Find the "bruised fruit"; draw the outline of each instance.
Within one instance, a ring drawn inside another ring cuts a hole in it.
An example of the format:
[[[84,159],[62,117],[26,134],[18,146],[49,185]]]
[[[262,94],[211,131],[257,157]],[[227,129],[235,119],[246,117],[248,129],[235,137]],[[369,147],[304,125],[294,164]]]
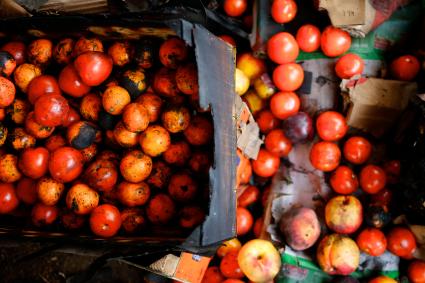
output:
[[[104,110],[110,114],[114,115],[118,115],[122,114],[123,111],[126,105],[127,106],[130,102],[131,98],[129,94],[125,88],[118,86],[112,86],[107,88],[102,97],[102,103]]]
[[[158,125],[149,126],[140,136],[139,142],[144,153],[145,153],[152,157],[156,157],[166,151],[169,147],[171,143],[170,139],[170,135],[166,129]]]
[[[40,76],[42,73],[40,68],[32,64],[25,63],[17,67],[14,73],[14,80],[16,85],[22,92],[26,93],[28,88],[28,86],[32,80],[36,77]]]
[[[150,175],[146,181],[150,186],[161,189],[165,187],[167,185],[172,174],[172,171],[169,165],[168,165],[164,162],[159,160],[153,164],[152,170]]]
[[[201,207],[197,206],[189,205],[191,206],[187,206],[183,207],[179,213],[179,223],[180,227],[188,229],[192,229],[197,226],[201,224],[204,220],[205,216],[205,212],[203,211]]]
[[[59,209],[55,206],[49,206],[42,203],[37,203],[33,208],[31,213],[32,221],[33,224],[38,227],[48,226],[54,223],[58,217],[59,213]]]
[[[188,53],[188,49],[185,43],[182,39],[176,37],[172,37],[163,42],[159,49],[159,58],[162,64],[166,67],[175,69],[179,65],[187,59]]]
[[[161,118],[163,126],[170,132],[172,133],[176,133],[184,131],[189,125],[190,121],[190,113],[188,108],[181,106],[175,106],[168,108],[163,111]]]
[[[0,156],[0,181],[6,183],[12,183],[18,181],[21,177],[22,175],[18,168],[18,159],[15,155],[11,154],[5,154]]]
[[[16,91],[15,86],[11,81],[6,78],[2,77],[0,77],[0,108],[4,108],[12,104],[15,98]]]
[[[76,184],[70,188],[67,194],[66,199],[66,203],[68,208],[75,213],[81,215],[89,214],[94,208],[98,206],[99,200],[99,194],[94,190],[88,186],[84,184]]]
[[[56,205],[59,201],[65,189],[65,188],[64,184],[57,181],[49,177],[44,177],[40,179],[39,179],[36,185],[37,192],[38,198],[43,204],[51,206]]]
[[[0,184],[0,214],[4,214],[12,212],[19,205],[19,201],[15,188],[13,184],[1,183]]]
[[[106,159],[99,159],[99,158],[93,162],[89,164],[84,173],[83,178],[88,185],[97,190],[105,192],[107,191],[111,191],[114,187],[118,179],[118,172],[116,167],[113,162]]]
[[[12,41],[3,45],[0,50],[5,51],[12,55],[16,62],[18,66],[22,64],[26,61],[26,46],[23,42],[17,41]]]
[[[46,67],[50,61],[52,57],[53,51],[53,45],[51,41],[47,39],[37,39],[33,41],[32,41],[28,47],[27,50],[27,60],[31,63],[37,66],[44,67]]]
[[[67,140],[70,145],[77,149],[83,149],[89,147],[94,142],[96,134],[96,128],[91,124],[85,121],[80,121],[70,125],[67,129]]]
[[[124,182],[119,183],[117,190],[118,200],[124,205],[130,207],[140,206],[146,204],[150,196],[150,188],[145,182],[135,183]]]
[[[193,64],[187,64],[181,66],[177,68],[176,75],[176,81],[178,89],[183,93],[188,95],[192,95],[198,93],[198,87],[199,89],[198,80],[198,75],[196,66]]]
[[[171,69],[165,68],[160,68],[155,74],[153,80],[152,86],[155,92],[164,97],[170,98],[175,96],[179,94],[179,90],[177,86],[175,75],[176,71]]]
[[[12,55],[8,52],[4,51],[0,51],[0,75],[5,76],[3,77],[8,77],[12,74],[16,67],[16,61]]]
[[[125,107],[122,118],[124,124],[127,129],[132,132],[139,132],[143,131],[148,127],[149,123],[149,114],[148,110],[143,104],[139,103],[130,103]]]
[[[109,204],[104,204],[95,208],[91,213],[89,221],[92,232],[98,236],[106,238],[114,236],[117,233],[121,226],[121,216],[120,212],[117,207]]]
[[[190,175],[186,173],[177,173],[173,175],[170,180],[168,187],[168,191],[170,195],[175,201],[179,202],[186,203],[194,199],[198,191],[198,185]]]
[[[175,214],[175,204],[169,196],[165,194],[158,194],[152,198],[147,205],[146,210],[147,216],[150,222],[154,224],[166,224],[172,219]]]
[[[318,239],[321,231],[319,222],[315,211],[309,208],[300,207],[291,209],[286,213],[282,217],[280,224],[280,230],[283,234],[285,238],[286,242],[292,249],[300,251],[307,249],[314,245]]]
[[[65,39],[60,40],[56,45],[53,51],[53,57],[55,61],[59,64],[68,64],[71,62],[72,58],[72,53],[74,46],[75,43],[73,39],[69,38],[65,38]]]
[[[138,97],[147,90],[148,86],[148,81],[145,73],[143,69],[139,68],[141,69],[128,70],[122,75],[121,80],[121,84],[129,93],[132,99],[136,99]]]
[[[142,181],[146,179],[150,174],[152,170],[152,159],[141,151],[139,150],[133,150],[124,155],[120,163],[120,171],[123,178],[129,182],[137,183]]]
[[[114,129],[113,131],[113,135],[115,142],[119,144],[121,147],[130,148],[135,146],[138,142],[138,138],[139,136],[137,132],[133,132],[128,130],[123,123],[121,121],[116,124]]]
[[[76,57],[85,52],[90,51],[96,51],[103,52],[104,50],[102,42],[99,39],[95,38],[88,38],[82,37],[77,40],[77,41],[74,46],[73,51],[73,57]]]
[[[188,127],[184,131],[184,135],[189,143],[193,145],[204,145],[212,141],[213,135],[213,126],[210,120],[203,116],[194,116],[191,120]]]
[[[125,42],[115,42],[109,47],[108,51],[108,55],[112,58],[113,62],[114,65],[122,67],[123,66],[129,63],[132,58],[134,53],[134,49],[132,45],[127,41],[123,41]]]
[[[158,96],[152,93],[146,93],[142,95],[135,101],[141,104],[147,109],[149,118],[149,122],[154,122],[158,120],[162,109],[163,103],[162,99]]]
[[[363,210],[362,206],[360,202],[356,197],[352,196],[336,196],[328,201],[325,208],[325,220],[328,227],[332,230],[338,233],[345,234],[350,234],[355,232],[359,228],[362,223],[363,219]]]
[[[143,211],[142,209],[134,208],[125,208],[121,213],[122,228],[126,233],[131,234],[135,233],[136,232],[140,232],[146,225],[146,221],[144,216],[143,215]]]
[[[359,265],[360,253],[358,248],[356,244],[353,240],[348,237],[342,235],[336,234],[332,234],[324,237],[321,241],[317,249],[317,260],[322,270],[327,273],[333,275],[348,275],[355,271]]]

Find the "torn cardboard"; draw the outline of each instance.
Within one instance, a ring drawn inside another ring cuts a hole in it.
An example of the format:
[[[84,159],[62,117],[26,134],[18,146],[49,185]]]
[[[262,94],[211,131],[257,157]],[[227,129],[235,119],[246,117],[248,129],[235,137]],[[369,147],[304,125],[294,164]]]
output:
[[[347,124],[352,127],[368,132],[376,137],[380,137],[390,129],[408,105],[409,101],[417,92],[417,84],[410,82],[387,80],[375,78],[363,79],[355,81],[348,81],[345,86],[348,90],[349,94],[349,103],[347,115]]]
[[[400,7],[409,4],[410,0],[379,1],[369,0],[319,0],[319,9],[327,11],[333,25],[341,28],[347,31],[354,37],[364,37],[372,30],[376,28],[384,22]]]
[[[259,137],[260,132],[258,125],[255,120],[246,103],[238,96],[236,96],[235,101],[235,109],[237,124],[237,146],[245,155],[251,159],[256,159],[260,148],[263,141]]]

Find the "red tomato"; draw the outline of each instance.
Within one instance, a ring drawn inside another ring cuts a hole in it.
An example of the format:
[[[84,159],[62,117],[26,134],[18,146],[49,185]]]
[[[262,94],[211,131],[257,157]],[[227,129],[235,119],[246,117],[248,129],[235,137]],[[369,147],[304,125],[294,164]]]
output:
[[[344,145],[343,152],[345,159],[351,163],[357,165],[362,164],[367,161],[370,157],[372,150],[372,146],[370,142],[366,139],[362,137],[358,136],[353,136],[355,137],[350,137],[345,143]]]
[[[16,194],[19,200],[26,204],[31,205],[35,204],[37,201],[38,197],[37,192],[36,181],[30,178],[24,177],[19,180],[17,184],[16,190]]]
[[[70,108],[67,117],[63,123],[62,126],[64,127],[68,127],[72,124],[81,120],[81,118],[78,111],[71,107]]]
[[[320,46],[321,33],[319,29],[315,26],[310,24],[308,24],[301,26],[298,30],[296,36],[296,40],[300,49],[305,52],[313,52],[317,50]]]
[[[358,246],[360,250],[372,256],[378,256],[382,255],[385,251],[387,246],[387,241],[383,232],[378,229],[374,228],[366,228],[359,234],[356,241]]]
[[[338,77],[342,79],[348,79],[354,76],[355,75],[361,75],[364,69],[364,63],[363,59],[359,56],[355,54],[351,53],[348,53],[337,60],[335,67],[335,71]]]
[[[61,125],[65,121],[68,116],[69,112],[69,108],[68,101],[62,96],[55,94],[48,94],[40,97],[37,100],[34,106],[34,113],[36,122],[44,126],[53,127]]]
[[[282,120],[294,115],[299,112],[300,104],[300,100],[298,96],[293,92],[277,92],[270,100],[270,109],[273,115],[277,118]]]
[[[381,167],[374,165],[365,165],[367,166],[363,167],[360,173],[360,183],[361,187],[366,193],[373,194],[377,193],[385,187],[386,183],[386,176],[385,172]]]
[[[108,204],[104,204],[95,208],[92,212],[90,216],[90,227],[93,233],[99,236],[104,237],[112,237],[117,233],[120,228],[121,224],[121,217],[120,212],[115,206]]]
[[[267,150],[271,153],[276,155],[280,157],[287,157],[292,149],[292,144],[290,140],[286,137],[284,131],[280,129],[274,129],[267,134],[265,140],[265,146]]]
[[[259,200],[260,196],[260,192],[258,188],[254,186],[248,186],[238,198],[237,201],[237,205],[240,207],[246,207],[251,205],[255,203]]]
[[[245,11],[247,7],[247,1],[245,0],[225,0],[223,6],[225,13],[229,16],[234,17],[238,17],[242,15]]]
[[[392,160],[385,163],[384,162],[383,168],[386,173],[387,178],[387,182],[390,184],[394,184],[397,183],[400,175],[401,165],[399,160]]]
[[[278,127],[279,121],[272,113],[270,110],[266,109],[265,110],[261,110],[256,116],[256,121],[260,129],[260,133],[266,134],[272,130]]]
[[[36,226],[40,227],[42,226],[46,226],[50,225],[54,223],[58,216],[59,212],[58,208],[54,206],[48,206],[42,203],[38,203],[33,207],[31,215],[32,219],[32,223]]]
[[[287,23],[293,20],[295,17],[297,13],[297,6],[295,1],[293,0],[274,0],[271,9],[271,15],[275,22],[282,24]]]
[[[408,270],[407,272],[409,280],[413,283],[425,283],[425,262],[420,260],[416,260],[411,262],[408,268]]]
[[[301,87],[304,79],[304,73],[303,69],[299,64],[293,63],[289,63],[278,66],[274,71],[273,74],[273,81],[276,86],[279,90],[289,92],[294,91]]]
[[[229,35],[219,35],[221,36],[217,36],[221,39],[234,47],[236,47],[236,41]]]
[[[33,179],[38,179],[45,175],[48,169],[49,152],[46,148],[42,147],[37,147],[35,148],[28,148],[24,150],[21,154],[18,162],[18,166],[20,170],[24,175]]]
[[[276,173],[279,168],[280,164],[280,158],[272,154],[265,149],[260,149],[256,160],[252,160],[252,166],[253,170],[258,176],[267,178],[272,176]]]
[[[52,94],[61,95],[61,91],[58,84],[57,80],[53,76],[47,75],[41,75],[31,80],[30,84],[29,84],[27,93],[29,102],[33,105],[39,97],[46,94]]]
[[[332,174],[330,178],[330,183],[332,188],[336,193],[341,194],[351,194],[356,191],[359,185],[358,178],[350,168],[342,165],[337,168]]]
[[[90,91],[91,87],[85,84],[78,75],[78,74],[74,66],[75,65],[70,64],[65,67],[64,68],[59,75],[58,84],[59,82],[60,89],[66,93],[67,94],[74,97],[81,97],[86,94]]]
[[[241,236],[247,234],[251,229],[253,225],[253,217],[249,210],[243,207],[238,207],[236,213],[237,236]]]
[[[212,266],[208,267],[205,273],[201,283],[222,283],[225,279],[225,278],[221,273],[219,267],[215,266]]]
[[[391,63],[390,70],[393,77],[398,80],[407,81],[412,81],[417,75],[420,69],[420,64],[417,58],[413,56],[409,55],[405,55],[397,58]]]
[[[324,141],[316,143],[312,146],[310,153],[310,161],[314,168],[322,171],[327,172],[331,171],[337,168],[340,162],[341,153],[339,147],[335,144],[331,142]]]
[[[268,40],[267,45],[267,53],[269,58],[274,62],[278,64],[282,64],[291,63],[295,61],[299,53],[298,45],[294,37],[290,33],[286,32],[281,32],[274,35]]]
[[[107,79],[112,71],[113,66],[113,62],[111,57],[103,52],[95,51],[87,51],[77,57],[74,62],[74,66],[77,73],[81,79],[83,83],[89,86],[98,86]]]
[[[321,38],[321,47],[324,54],[329,57],[335,57],[339,56],[348,51],[351,45],[351,38],[347,31],[331,26],[328,26],[323,32]]]
[[[16,193],[14,185],[10,183],[0,183],[0,214],[6,214],[12,212],[19,204],[19,200]]]
[[[337,141],[345,135],[348,130],[348,126],[344,116],[338,112],[332,111],[328,111],[321,113],[318,117],[316,121],[316,125],[317,133],[322,140],[327,141]]]
[[[240,279],[244,277],[244,275],[242,271],[239,266],[238,260],[237,259],[238,255],[238,251],[231,251],[225,255],[221,261],[220,266],[221,273],[227,278],[238,279]]]
[[[61,147],[52,152],[49,159],[49,171],[52,178],[59,182],[65,183],[72,181],[78,177],[81,173],[83,169],[83,157],[80,151],[74,148],[70,147]]]
[[[416,242],[415,238],[413,234],[409,229],[401,227],[395,227],[387,234],[388,250],[395,255],[405,259],[411,259],[413,253],[416,249]]]

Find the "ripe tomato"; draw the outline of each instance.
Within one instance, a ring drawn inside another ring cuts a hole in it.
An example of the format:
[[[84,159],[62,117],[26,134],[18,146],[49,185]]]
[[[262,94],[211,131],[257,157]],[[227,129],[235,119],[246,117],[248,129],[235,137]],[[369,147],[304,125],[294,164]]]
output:
[[[361,187],[366,193],[373,194],[377,193],[385,187],[386,183],[386,176],[385,172],[381,167],[374,165],[365,165],[367,166],[363,167],[360,173],[360,185]]]
[[[119,201],[124,205],[130,207],[138,206],[143,205],[149,200],[150,194],[150,189],[148,185],[144,182],[136,183],[131,183],[123,181],[118,185],[117,194]]]
[[[106,80],[112,71],[113,66],[113,62],[110,56],[102,52],[94,51],[87,51],[76,58],[74,62],[74,66],[76,71],[82,82],[88,86],[97,86]]]
[[[72,107],[70,107],[67,118],[65,120],[62,125],[64,127],[69,127],[70,125],[76,123],[74,122],[79,122],[81,119],[79,112]],[[84,124],[88,124],[87,122],[83,122]]]
[[[335,57],[339,56],[348,51],[351,45],[351,38],[348,32],[338,28],[331,26],[326,27],[321,36],[321,47],[324,54],[329,57]]]
[[[223,6],[225,13],[229,16],[234,17],[238,17],[240,16],[246,11],[247,7],[247,0],[225,0]]]
[[[146,207],[146,214],[151,223],[155,225],[162,225],[167,223],[175,216],[176,208],[174,203],[172,199],[166,194],[162,194],[160,193],[151,198],[151,199]]]
[[[59,213],[58,207],[54,206],[49,206],[42,203],[37,203],[33,208],[31,213],[32,221],[33,224],[38,227],[47,226],[53,224],[58,217]]]
[[[260,133],[266,134],[272,130],[278,127],[279,121],[272,113],[270,110],[266,109],[259,112],[258,112],[255,119],[260,129]]]
[[[73,64],[70,64],[63,68],[59,75],[58,81],[60,89],[67,94],[74,97],[82,97],[90,91],[91,87],[85,84],[78,75],[78,74]]]
[[[57,149],[66,145],[66,140],[61,135],[57,134],[51,136],[46,140],[45,145],[45,147],[51,152],[55,151]]]
[[[101,237],[112,237],[117,233],[120,228],[121,224],[121,217],[120,212],[115,206],[108,204],[103,204],[93,209],[90,216],[90,227],[93,233]]]
[[[211,266],[209,267],[208,267],[205,273],[201,283],[220,283],[224,281],[225,279],[225,278],[221,273],[219,267],[215,266]]]
[[[295,1],[293,0],[274,0],[271,9],[271,15],[275,22],[282,24],[287,23],[293,20],[295,17],[297,13],[297,6]]]
[[[411,262],[408,268],[408,272],[407,270],[409,280],[413,283],[424,283],[425,281],[425,262],[420,260],[416,260],[412,262]]]
[[[237,205],[240,207],[247,207],[257,202],[260,198],[261,193],[260,192],[258,188],[254,186],[248,186],[243,192],[237,199]]]
[[[299,52],[299,48],[296,40],[290,33],[286,32],[281,32],[274,35],[268,40],[267,45],[267,54],[270,59],[274,62],[278,64],[282,64],[291,63],[295,61],[298,56]]]
[[[280,157],[287,157],[292,149],[292,144],[290,140],[286,137],[284,131],[280,129],[274,129],[267,134],[265,140],[265,148],[271,153],[276,155]]]
[[[55,77],[47,75],[42,75],[38,77],[37,77],[32,80],[28,86],[28,92],[27,92],[29,103],[34,104],[39,97],[46,94],[54,94],[61,95],[61,91],[59,87],[59,85]]]
[[[253,217],[249,210],[243,207],[238,207],[236,213],[237,236],[241,236],[247,234],[251,229],[253,225]]]
[[[332,111],[328,111],[321,113],[318,117],[316,121],[316,125],[317,133],[322,140],[327,141],[337,141],[345,135],[348,130],[348,126],[344,116],[338,112]]]
[[[354,76],[355,75],[361,75],[364,69],[364,63],[363,59],[359,56],[355,54],[352,53],[348,53],[337,60],[335,67],[335,71],[338,77],[342,79],[348,79]]]
[[[272,176],[276,173],[279,168],[280,164],[280,159],[265,149],[260,149],[256,160],[252,160],[252,167],[255,174],[261,177],[263,177],[267,178]]]
[[[46,148],[42,147],[37,147],[35,148],[28,148],[24,150],[21,154],[18,162],[18,166],[21,171],[24,175],[33,179],[37,179],[45,175],[48,169],[49,152]]]
[[[223,242],[219,248],[218,248],[216,253],[218,257],[222,258],[228,253],[232,251],[239,251],[242,245],[241,246],[241,242],[236,238],[233,238],[233,239]]]
[[[51,176],[56,180],[63,183],[72,181],[78,177],[81,173],[84,165],[83,161],[83,157],[80,151],[74,148],[70,147],[61,147],[52,152],[49,159],[49,171]]]
[[[94,208],[98,206],[99,202],[99,194],[94,190],[88,186],[84,184],[76,184],[71,187],[67,193],[66,198],[66,204],[69,209],[76,214],[81,215],[90,214]]]
[[[0,108],[4,108],[12,104],[15,98],[16,90],[15,86],[11,81],[6,78],[2,77],[0,77]]]
[[[227,278],[238,279],[240,279],[244,277],[244,275],[242,271],[239,266],[238,260],[237,259],[238,255],[238,251],[232,251],[228,253],[222,258],[220,265],[220,270],[223,275]]]
[[[293,63],[288,63],[279,66],[274,70],[273,75],[273,81],[277,88],[282,91],[287,92],[291,92],[296,90],[301,87],[304,79],[304,73],[303,69],[299,64]]]
[[[337,168],[340,162],[341,153],[339,148],[335,143],[325,141],[321,141],[313,145],[310,152],[310,161],[314,168],[326,172],[332,171]]]
[[[330,183],[332,188],[336,193],[341,194],[351,194],[356,191],[359,185],[358,178],[350,168],[342,165],[337,168],[332,174],[330,178]]]
[[[198,186],[194,179],[190,175],[186,173],[177,173],[171,176],[168,187],[168,192],[172,199],[178,202],[186,203],[192,201],[195,197],[198,191]]]
[[[411,259],[413,253],[416,249],[416,242],[415,238],[413,234],[409,229],[401,227],[395,227],[387,234],[388,250],[392,253],[404,259]]]
[[[317,50],[320,46],[321,33],[319,29],[315,26],[310,24],[308,24],[301,26],[298,30],[296,36],[296,40],[300,49],[305,52],[313,52]]]
[[[412,81],[417,75],[420,69],[420,64],[417,58],[413,56],[409,55],[405,55],[399,57],[392,61],[390,68],[391,73],[394,78],[398,80],[407,81]]]
[[[300,106],[300,100],[298,96],[293,92],[277,92],[270,100],[270,109],[273,115],[277,118],[283,120],[298,113]]]
[[[0,183],[0,214],[4,214],[12,212],[19,204],[19,199],[18,199],[14,185],[9,183]]]
[[[69,112],[69,106],[67,100],[62,96],[55,94],[48,94],[40,97],[36,102],[34,106],[34,113],[36,122],[44,126],[53,127],[63,124],[68,116]]]
[[[86,183],[90,186],[99,191],[111,191],[114,187],[117,181],[118,177],[118,172],[114,162],[106,159],[101,159],[99,158],[93,162],[89,164],[84,173],[83,178]]]
[[[351,137],[346,141],[344,145],[343,152],[345,159],[351,163],[357,165],[362,164],[367,161],[370,157],[372,150],[372,146],[370,142],[366,139],[362,137],[358,136],[354,136],[352,137]]]
[[[38,198],[36,185],[36,181],[30,178],[24,177],[18,181],[16,188],[16,194],[19,200],[26,204],[31,205],[35,204],[36,203]]]
[[[393,184],[397,183],[400,176],[400,172],[401,168],[400,167],[401,165],[399,160],[392,160],[385,163],[384,162],[383,168],[385,172],[387,177],[387,181],[389,184]]]
[[[383,232],[378,229],[374,228],[366,228],[359,234],[356,241],[358,246],[360,250],[372,256],[378,256],[382,255],[385,251],[387,246],[387,241]]]

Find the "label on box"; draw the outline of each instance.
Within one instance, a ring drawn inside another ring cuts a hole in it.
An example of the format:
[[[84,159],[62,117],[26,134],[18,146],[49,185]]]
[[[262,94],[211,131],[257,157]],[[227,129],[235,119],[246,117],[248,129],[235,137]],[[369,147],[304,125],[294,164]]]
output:
[[[365,24],[365,20],[366,0],[319,0],[319,8],[327,10],[332,23],[335,26],[339,26],[360,25]]]
[[[211,258],[184,252],[181,252],[180,260],[174,275],[175,278],[184,282],[197,283],[201,282],[205,272],[211,259]]]

